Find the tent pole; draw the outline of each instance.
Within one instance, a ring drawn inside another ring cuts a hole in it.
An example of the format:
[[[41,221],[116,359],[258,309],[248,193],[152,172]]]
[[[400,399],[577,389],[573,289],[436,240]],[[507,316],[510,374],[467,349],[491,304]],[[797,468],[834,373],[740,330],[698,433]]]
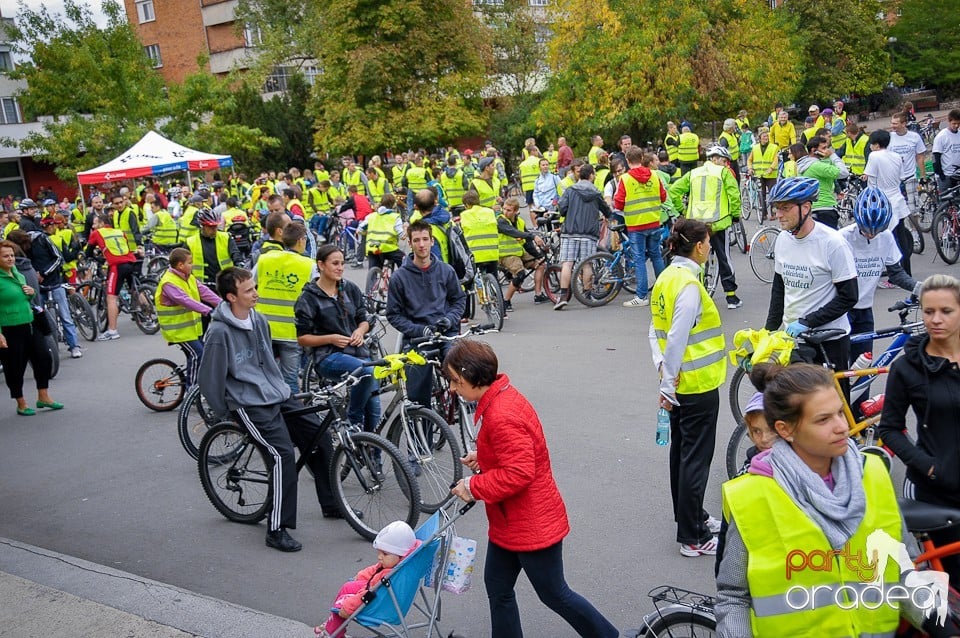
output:
[[[187,173],[187,178],[188,176],[187,183],[187,187],[191,188],[191,192],[192,190],[192,179],[190,170],[188,168]]]
[[[86,206],[86,202],[82,188],[82,185],[78,175],[77,179],[78,187],[78,193],[81,203],[81,209],[86,216],[87,211]]]

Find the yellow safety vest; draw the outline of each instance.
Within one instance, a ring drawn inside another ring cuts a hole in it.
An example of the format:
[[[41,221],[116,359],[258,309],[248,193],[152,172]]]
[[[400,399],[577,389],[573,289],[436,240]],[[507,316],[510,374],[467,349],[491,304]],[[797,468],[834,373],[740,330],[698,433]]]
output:
[[[68,248],[74,237],[74,233],[71,229],[65,228],[55,232],[54,234],[49,236],[62,254]],[[69,261],[65,261],[62,265],[62,271],[68,278],[74,275],[78,264],[76,259]]]
[[[386,254],[399,250],[396,222],[400,217],[399,213],[392,211],[387,211],[382,213],[375,212],[367,217],[366,244],[366,254]]]
[[[595,174],[594,185],[602,194],[606,183],[606,179],[610,172],[610,168],[598,168]]]
[[[408,190],[414,195],[419,191],[425,189],[427,185],[427,170],[423,167],[413,166],[406,171],[406,175]]]
[[[700,141],[698,136],[690,131],[679,135],[679,143],[677,155],[677,159],[681,162],[692,163],[699,161],[700,154],[699,143]]]
[[[9,236],[10,232],[12,232],[19,229],[19,224],[16,222],[9,222],[4,228],[2,237],[6,238]]]
[[[625,189],[625,199],[623,210],[625,225],[629,227],[645,226],[659,222],[661,217],[661,204],[660,193],[661,183],[657,175],[652,172],[649,180],[645,183],[641,183],[626,172],[621,179]]]
[[[844,131],[839,135],[832,135],[831,142],[832,147],[836,150],[845,147],[845,142],[848,138]],[[831,129],[832,133],[832,127],[826,127]]]
[[[154,303],[162,336],[170,343],[182,343],[199,339],[202,334],[201,314],[185,307],[179,305],[169,306],[162,303],[162,292],[164,284],[170,284],[178,288],[197,302],[201,302],[197,278],[192,273],[186,281],[178,274],[167,270],[162,276],[154,292]]]
[[[199,228],[193,224],[194,217],[199,210],[195,205],[189,205],[184,210],[179,220],[179,235],[181,239],[185,240],[191,237],[197,236],[199,232]]]
[[[543,157],[548,160],[550,168],[551,173],[557,173],[558,155],[558,151],[554,151],[546,151],[543,153]]]
[[[499,190],[498,185],[498,181],[495,177],[492,179],[493,185],[487,183],[484,179],[477,177],[472,180],[471,184],[476,191],[479,197],[479,206],[487,208],[493,208],[496,204],[497,194]]]
[[[378,175],[378,179],[372,180],[368,179],[368,190],[374,206],[379,206],[380,201],[384,194],[390,192],[390,185],[384,177]]]
[[[446,171],[441,172],[440,183],[448,203],[449,207],[461,206],[463,195],[465,191],[463,183],[464,179],[463,171],[458,169],[452,177],[448,176]]]
[[[460,213],[460,224],[465,236],[468,245],[476,263],[496,262],[499,258],[499,234],[497,228],[496,215],[492,209],[479,206],[474,206]]]
[[[843,160],[848,167],[851,173],[855,175],[863,175],[866,163],[865,154],[868,140],[868,136],[861,133],[858,137],[855,142],[846,137],[846,145]]]
[[[161,208],[155,214],[158,220],[158,222],[153,231],[153,242],[158,245],[166,246],[178,243],[178,231],[177,224],[169,212]]]
[[[325,213],[329,211],[334,207],[330,196],[329,191],[322,191],[315,186],[308,190],[306,198],[307,204],[305,209],[307,214],[307,221],[317,213]]]
[[[570,187],[574,184],[576,180],[572,171],[570,171],[558,184],[558,196],[562,195],[565,190]]]
[[[132,228],[131,217],[136,211],[129,207],[120,212],[114,211],[113,216],[113,227],[121,230],[126,238],[131,251],[136,250],[137,246]]]
[[[757,176],[764,178],[773,178],[777,176],[778,163],[776,159],[779,148],[772,142],[768,143],[765,153],[761,148],[759,143],[754,145],[751,151],[752,169]]]
[[[598,154],[604,150],[601,146],[592,146],[588,153],[588,162],[593,165],[596,165],[598,161]]]
[[[867,536],[881,529],[898,542],[902,541],[902,523],[895,493],[888,473],[880,458],[864,454],[863,487],[866,499],[866,511],[858,528],[838,556],[828,542],[822,530],[798,507],[773,478],[748,474],[724,483],[722,488],[724,517],[735,522],[748,552],[747,577],[751,600],[750,617],[753,635],[757,638],[789,636],[794,637],[848,636],[857,637],[893,634],[899,623],[899,610],[879,598],[879,591],[865,587],[874,580],[876,567],[867,551]],[[895,560],[888,560],[881,579],[885,588],[900,582],[900,568]],[[816,588],[815,605],[810,602],[812,588]]]
[[[524,192],[533,192],[535,182],[540,173],[539,166],[540,158],[534,155],[532,155],[519,164],[519,170],[521,182],[521,187]]]
[[[679,155],[679,144],[680,138],[678,134],[668,134],[664,138],[664,146],[668,155],[668,158],[671,163],[678,161]],[[667,145],[666,140],[673,140],[677,142],[677,145]]]
[[[672,325],[676,298],[686,285],[695,285],[700,295],[701,303],[701,316],[689,335],[678,378],[677,394],[700,394],[720,387],[726,379],[725,341],[719,313],[714,303],[702,284],[688,268],[680,265],[670,265],[656,279],[651,297],[652,323],[661,351],[665,351],[667,335]]]
[[[522,256],[524,252],[524,239],[512,237],[498,232],[499,236],[499,257],[501,258],[512,256]],[[512,223],[506,216],[501,214],[497,218],[502,218],[507,220],[513,227],[522,232],[525,232],[525,222],[518,215]]]
[[[430,224],[431,233],[435,241],[440,248],[441,258],[445,263],[449,263],[449,245],[446,233],[446,225]],[[411,216],[409,222],[411,224],[424,218],[420,211],[415,211]]]
[[[85,216],[83,211],[79,208],[74,208],[71,212],[71,223],[76,226],[82,226],[85,222]]]
[[[347,193],[346,186],[342,183],[337,184],[331,184],[328,190],[329,196],[336,200],[337,198],[345,200],[347,197]]]
[[[736,118],[735,123],[740,131],[747,131],[750,127],[748,118]]]
[[[267,320],[270,328],[272,341],[297,341],[294,306],[303,288],[309,281],[314,265],[310,258],[286,250],[282,251],[277,250],[261,254],[257,263],[257,286],[258,296],[257,309]]]
[[[795,177],[798,175],[797,170],[797,165],[795,160],[789,160],[784,163],[783,174],[782,176],[785,178],[790,177]]]
[[[342,172],[341,179],[342,183],[348,186],[353,185],[357,187],[358,193],[363,194],[364,192],[362,176],[364,172],[359,169],[355,169],[352,173],[345,170]]]
[[[100,227],[99,233],[104,243],[106,249],[111,255],[118,256],[122,256],[132,252],[124,233],[118,229],[106,227]]]
[[[688,200],[687,218],[694,219],[717,226],[717,222],[730,216],[729,203],[723,189],[723,172],[726,168],[712,162],[708,162],[702,166],[695,169],[690,173],[690,188]]]
[[[223,213],[223,218],[228,229],[230,225],[239,223],[249,225],[249,217],[246,212],[238,208],[231,208]]]
[[[735,161],[739,159],[740,155],[739,142],[735,136],[726,131],[721,131],[720,138],[727,141],[727,148],[731,156],[731,160]]]
[[[399,164],[395,164],[391,169],[393,184],[396,189],[402,185],[402,179],[404,175],[404,167]]]
[[[203,281],[206,268],[206,263],[204,262],[202,245],[200,235],[198,234],[186,239],[186,246],[191,251],[193,259],[192,272],[194,276]],[[230,236],[226,232],[218,231],[215,238],[216,244],[216,253],[219,264],[220,270],[230,267],[234,265],[229,253],[228,247]]]

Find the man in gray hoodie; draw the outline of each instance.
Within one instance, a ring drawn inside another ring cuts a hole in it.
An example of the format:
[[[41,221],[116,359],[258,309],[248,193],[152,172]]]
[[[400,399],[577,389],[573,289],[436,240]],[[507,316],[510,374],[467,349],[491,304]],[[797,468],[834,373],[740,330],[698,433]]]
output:
[[[564,191],[559,201],[558,208],[564,219],[561,238],[560,259],[562,265],[560,287],[560,297],[555,305],[554,310],[561,310],[568,304],[570,297],[570,286],[574,264],[596,252],[600,233],[600,214],[609,219],[612,213],[602,194],[593,183],[595,172],[592,165],[585,164],[580,168],[579,181]],[[585,290],[589,288],[592,282],[592,269],[585,266],[583,273]]]
[[[254,310],[258,298],[255,282],[249,270],[232,267],[219,271],[216,287],[225,300],[211,314],[212,320],[204,340],[204,353],[201,361],[198,379],[201,391],[214,415],[227,415],[245,426],[252,437],[273,457],[274,466],[270,476],[273,502],[269,517],[266,545],[285,552],[299,551],[303,546],[290,536],[286,529],[296,527],[297,501],[297,474],[294,444],[304,453],[308,452],[321,426],[316,414],[289,416],[282,412],[303,408],[303,403],[291,397],[291,389],[284,381],[272,351],[268,321]],[[329,435],[324,433],[318,451],[307,460],[315,476],[317,494],[324,518],[343,518],[329,485],[329,468],[333,450]]]

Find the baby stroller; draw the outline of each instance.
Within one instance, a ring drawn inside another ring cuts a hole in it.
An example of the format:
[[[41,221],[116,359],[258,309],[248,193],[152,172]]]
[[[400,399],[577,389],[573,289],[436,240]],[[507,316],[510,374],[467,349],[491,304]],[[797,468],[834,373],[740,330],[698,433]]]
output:
[[[343,638],[350,623],[356,623],[379,638],[410,638],[421,635],[430,638],[443,636],[439,625],[441,606],[440,594],[447,553],[454,534],[454,522],[476,503],[467,503],[450,516],[440,508],[414,532],[421,545],[402,560],[392,572],[367,594],[367,600],[337,631],[331,634],[331,638]],[[463,638],[451,631],[447,638]]]

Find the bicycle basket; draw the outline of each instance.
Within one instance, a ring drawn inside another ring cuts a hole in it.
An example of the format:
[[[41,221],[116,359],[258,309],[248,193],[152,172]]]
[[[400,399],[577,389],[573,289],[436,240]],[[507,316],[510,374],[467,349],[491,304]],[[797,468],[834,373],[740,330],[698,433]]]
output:
[[[746,329],[736,332],[733,339],[735,349],[728,351],[731,364],[749,371],[755,364],[776,362],[786,366],[789,362],[792,352],[795,346],[795,340],[783,331],[776,331]]]

